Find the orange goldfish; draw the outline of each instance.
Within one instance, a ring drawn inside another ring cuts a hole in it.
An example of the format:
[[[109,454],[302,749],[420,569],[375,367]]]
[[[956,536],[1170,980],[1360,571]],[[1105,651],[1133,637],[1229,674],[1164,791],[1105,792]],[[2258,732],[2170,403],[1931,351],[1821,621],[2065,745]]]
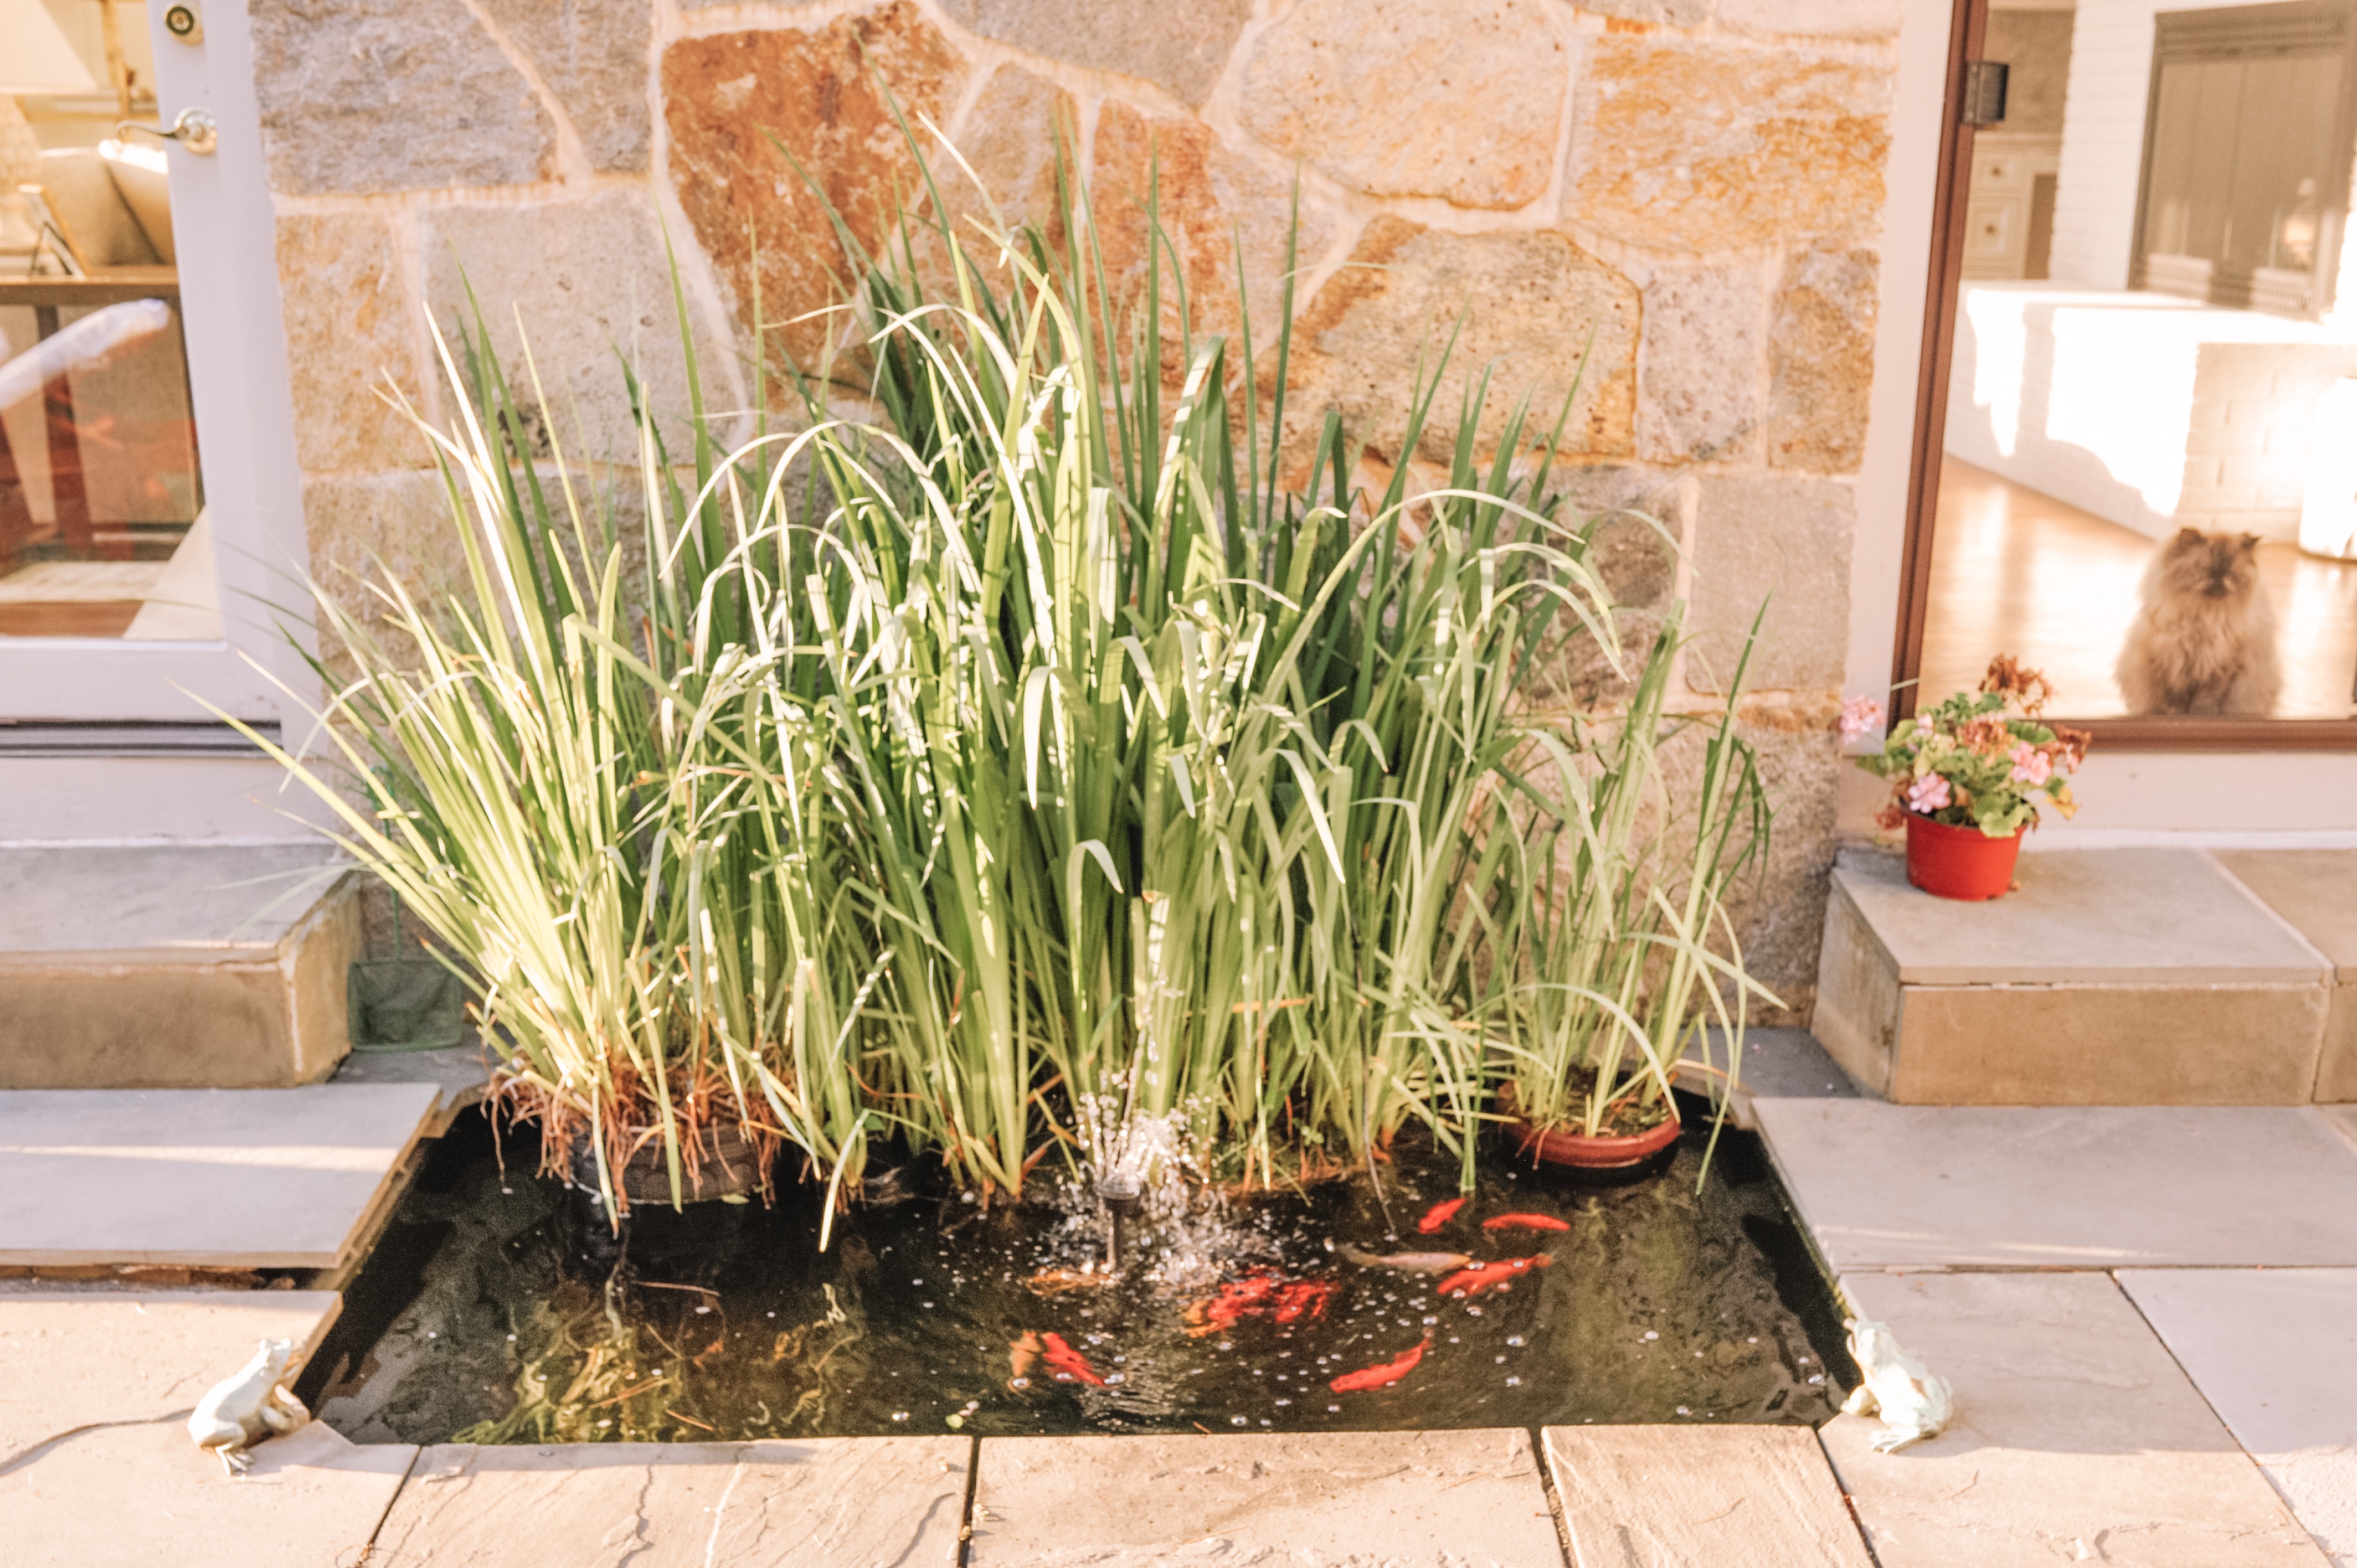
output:
[[[1466,1203],[1466,1197],[1460,1197],[1454,1199],[1443,1201],[1433,1206],[1417,1224],[1417,1231],[1422,1234],[1434,1234],[1442,1229]]]
[[[1436,1289],[1442,1295],[1459,1295],[1469,1298],[1507,1284],[1517,1275],[1531,1269],[1549,1266],[1553,1261],[1549,1255],[1543,1253],[1525,1258],[1508,1259],[1467,1268],[1440,1281]]]
[[[1337,1392],[1354,1391],[1383,1388],[1398,1382],[1416,1367],[1433,1340],[1427,1334],[1419,1344],[1392,1361],[1339,1376],[1330,1381],[1329,1388]]]
[[[1045,1348],[1045,1359],[1058,1381],[1077,1381],[1092,1386],[1104,1386],[1105,1380],[1095,1372],[1082,1354],[1072,1347],[1058,1333],[1047,1332],[1040,1336]]]

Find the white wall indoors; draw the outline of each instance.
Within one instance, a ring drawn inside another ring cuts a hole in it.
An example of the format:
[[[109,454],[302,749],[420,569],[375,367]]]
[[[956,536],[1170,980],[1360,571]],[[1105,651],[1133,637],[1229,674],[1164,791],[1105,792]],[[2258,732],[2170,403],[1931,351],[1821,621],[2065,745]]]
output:
[[[2160,10],[2214,9],[2261,0],[2081,0],[2077,5],[2054,221],[2050,275],[2055,281],[2117,290],[2127,286],[2143,153],[2156,16]]]

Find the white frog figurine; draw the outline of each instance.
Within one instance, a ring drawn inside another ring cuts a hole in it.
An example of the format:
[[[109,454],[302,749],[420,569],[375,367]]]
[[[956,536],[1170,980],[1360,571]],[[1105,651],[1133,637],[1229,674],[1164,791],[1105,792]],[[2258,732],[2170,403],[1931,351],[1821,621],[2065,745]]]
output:
[[[283,1384],[295,1348],[291,1339],[261,1339],[255,1355],[240,1371],[212,1387],[200,1400],[186,1424],[194,1444],[221,1456],[226,1475],[242,1477],[253,1462],[246,1448],[267,1434],[284,1434],[296,1430],[311,1418],[306,1407]]]
[[[1872,1442],[1873,1449],[1886,1454],[1941,1433],[1953,1413],[1952,1387],[1900,1346],[1887,1325],[1866,1318],[1845,1319],[1849,1333],[1848,1348],[1864,1379],[1843,1406],[1845,1412],[1858,1415],[1879,1414],[1886,1427]]]

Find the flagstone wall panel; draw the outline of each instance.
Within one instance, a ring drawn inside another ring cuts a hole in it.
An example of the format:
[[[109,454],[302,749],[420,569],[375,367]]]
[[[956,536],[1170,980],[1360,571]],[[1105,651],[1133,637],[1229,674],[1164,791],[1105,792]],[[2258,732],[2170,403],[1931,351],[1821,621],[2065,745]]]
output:
[[[1237,110],[1244,127],[1275,151],[1301,160],[1345,186],[1379,197],[1436,197],[1465,209],[1514,209],[1544,194],[1552,177],[1571,64],[1570,48],[1539,0],[1299,0],[1256,42],[1246,68]]]
[[[266,160],[274,188],[290,194],[368,193],[459,186],[511,186],[536,182],[554,171],[554,126],[524,76],[461,0],[255,0],[252,7],[255,79]]]
[[[644,172],[649,166],[651,116],[646,79],[653,20],[647,0],[484,0],[483,11],[525,57],[575,132],[588,167],[598,172]]]
[[[1189,280],[1192,330],[1237,333],[1238,236],[1259,362],[1232,373],[1270,375],[1289,230],[1298,210],[1289,477],[1329,409],[1370,446],[1361,478],[1380,486],[1400,462],[1435,481],[1447,441],[1401,451],[1416,370],[1458,333],[1443,420],[1470,376],[1492,377],[1478,415],[1484,443],[1502,440],[1508,409],[1527,392],[1536,440],[1580,376],[1550,481],[1581,512],[1618,512],[1598,546],[1638,650],[1684,591],[1695,636],[1673,702],[1706,707],[1764,592],[1775,597],[1743,711],[1781,795],[1775,865],[1743,929],[1785,999],[1805,1011],[1831,843],[1831,718],[1846,658],[1848,583],[1878,316],[1898,0],[1107,0],[1082,7],[1039,0],[253,0],[267,167],[277,204],[285,331],[317,572],[384,560],[429,582],[451,552],[425,446],[370,392],[388,372],[435,419],[451,411],[425,327],[429,304],[447,326],[470,277],[511,379],[522,369],[517,309],[554,400],[580,413],[604,453],[628,427],[619,357],[640,358],[666,418],[685,403],[663,245],[669,240],[715,403],[745,407],[757,310],[771,326],[845,298],[844,255],[825,204],[872,245],[896,207],[928,199],[895,107],[921,143],[952,136],[1005,216],[1071,242],[1055,199],[1059,148],[1090,181],[1114,303],[1126,316],[1141,305],[1149,186]],[[1626,689],[1591,641],[1561,636],[1525,694],[1542,708],[1610,707]],[[846,341],[840,321],[771,332],[768,350],[811,364]],[[963,231],[991,208],[952,159],[935,159],[942,198]],[[918,265],[939,277],[939,244],[919,244]]]

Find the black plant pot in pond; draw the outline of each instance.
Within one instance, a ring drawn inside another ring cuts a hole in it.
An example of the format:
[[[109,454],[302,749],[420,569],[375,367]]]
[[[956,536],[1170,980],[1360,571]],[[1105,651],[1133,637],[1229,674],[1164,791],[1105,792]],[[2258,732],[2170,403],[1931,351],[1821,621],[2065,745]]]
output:
[[[735,1123],[708,1123],[694,1139],[682,1142],[679,1198],[685,1204],[744,1197],[765,1187],[766,1162],[742,1128]],[[640,1144],[622,1165],[618,1185],[625,1210],[643,1206],[669,1207],[673,1197],[664,1143],[658,1135]],[[585,1136],[576,1141],[569,1152],[570,1185],[595,1193],[602,1191],[593,1145]]]

